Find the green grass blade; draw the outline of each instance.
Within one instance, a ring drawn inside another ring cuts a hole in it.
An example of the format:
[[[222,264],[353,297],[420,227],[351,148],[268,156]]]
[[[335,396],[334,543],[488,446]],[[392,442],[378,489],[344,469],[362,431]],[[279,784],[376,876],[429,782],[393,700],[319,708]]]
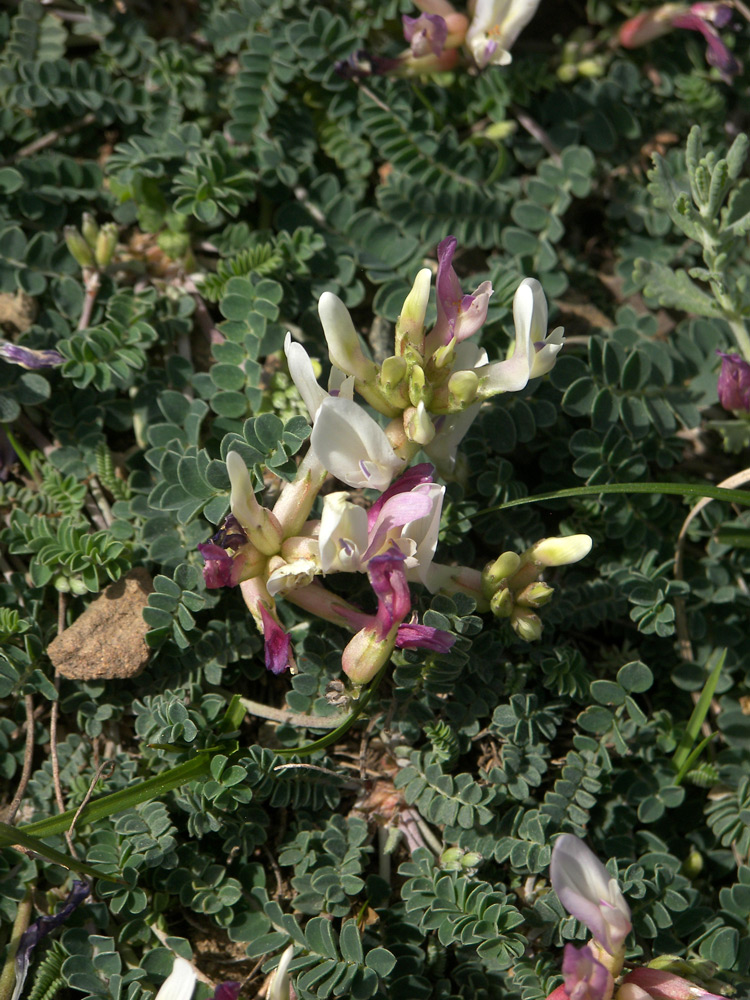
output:
[[[75,872],[96,879],[101,879],[118,883],[125,885],[124,880],[118,876],[106,874],[91,866],[79,861],[71,856],[50,847],[36,837],[31,835],[24,829],[17,828],[0,821],[0,844],[12,846],[19,845],[38,854],[46,859]]]
[[[706,667],[711,669],[709,676],[705,683],[699,699],[692,713],[684,734],[674,754],[672,761],[673,765],[678,772],[682,771],[686,762],[689,758],[693,746],[698,736],[709,709],[726,655],[727,649],[715,650],[709,659]]]

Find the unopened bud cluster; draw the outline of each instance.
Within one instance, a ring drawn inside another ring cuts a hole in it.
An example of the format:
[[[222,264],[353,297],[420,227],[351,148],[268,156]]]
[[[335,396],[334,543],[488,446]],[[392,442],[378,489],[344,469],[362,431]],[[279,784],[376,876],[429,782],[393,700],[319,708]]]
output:
[[[67,226],[64,230],[64,237],[68,250],[82,269],[104,270],[111,262],[117,245],[118,233],[116,223],[106,223],[100,227],[90,213],[84,213],[80,230],[73,226]]]
[[[504,552],[496,561],[487,564],[482,574],[482,588],[485,599],[489,601],[490,609],[496,617],[509,619],[510,625],[519,637],[525,641],[533,641],[540,638],[544,626],[537,611],[550,601],[555,589],[539,578],[546,568],[577,562],[589,553],[593,541],[588,535],[580,534],[562,537],[553,537],[540,540],[520,555],[511,551]]]

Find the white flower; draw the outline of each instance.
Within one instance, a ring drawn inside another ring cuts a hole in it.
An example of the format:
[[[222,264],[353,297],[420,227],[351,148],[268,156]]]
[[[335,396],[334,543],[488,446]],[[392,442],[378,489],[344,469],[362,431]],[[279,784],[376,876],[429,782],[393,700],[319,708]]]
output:
[[[154,1000],[191,1000],[197,979],[197,975],[191,963],[180,957],[175,957],[172,970],[158,991]]]
[[[348,310],[343,302],[332,292],[324,292],[319,299],[318,308],[320,318],[329,351],[329,357],[332,364],[349,375],[354,376],[362,381],[372,380],[377,372],[377,366],[364,355],[359,338]]]
[[[319,538],[321,565],[323,573],[343,571],[348,572],[357,572],[363,569],[362,558],[368,546],[368,519],[367,510],[349,501],[347,492],[335,492],[324,496]]]
[[[329,380],[329,392],[325,391],[319,384],[316,379],[311,359],[302,345],[291,340],[291,334],[287,333],[284,344],[284,348],[291,377],[309,413],[311,422],[314,422],[318,410],[322,402],[332,394],[352,399],[354,378],[346,376],[338,369],[333,366]]]
[[[386,489],[394,475],[404,467],[404,461],[396,456],[385,432],[365,410],[351,400],[329,396],[319,405],[311,437],[311,448],[323,466],[341,481],[354,488],[371,488],[381,491]]]
[[[543,375],[550,371],[563,344],[563,327],[558,327],[545,338],[547,327],[547,302],[541,285],[536,279],[528,278],[522,281],[515,294],[513,306],[515,330],[515,346],[512,356],[506,360],[483,365],[475,363],[474,368],[480,379],[479,396],[485,398],[498,392],[522,390],[529,380]]]
[[[282,954],[277,967],[274,973],[270,988],[268,992],[268,1000],[290,1000],[291,993],[290,988],[290,980],[288,969],[294,954],[294,945],[289,945]]]
[[[539,0],[476,0],[473,18],[466,35],[466,42],[478,67],[483,68],[489,65],[508,65],[512,60],[510,49],[520,33],[533,17],[539,4]]]
[[[524,555],[525,559],[535,562],[547,567],[567,565],[577,562],[586,556],[590,552],[593,542],[592,538],[586,534],[576,534],[566,536],[545,538],[535,543]]]
[[[623,948],[625,939],[631,928],[631,913],[617,882],[583,841],[571,834],[563,834],[554,842],[550,870],[550,881],[561,902],[567,911],[588,927],[597,942],[611,955],[616,956]]]

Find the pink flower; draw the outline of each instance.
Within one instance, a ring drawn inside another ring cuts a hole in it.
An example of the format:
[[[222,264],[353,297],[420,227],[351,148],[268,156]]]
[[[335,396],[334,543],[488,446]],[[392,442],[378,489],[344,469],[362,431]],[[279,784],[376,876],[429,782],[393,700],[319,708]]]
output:
[[[396,640],[396,648],[420,648],[439,653],[447,653],[455,643],[457,637],[450,633],[431,626],[422,625],[411,622],[399,624]]]
[[[459,342],[471,336],[478,331],[486,320],[489,299],[492,294],[492,284],[485,280],[471,295],[464,295],[458,278],[452,265],[452,261],[457,245],[457,238],[449,236],[439,244],[437,249],[438,269],[436,282],[437,302],[437,321],[426,341],[426,356],[430,356],[438,347],[449,344],[453,337]]]
[[[579,949],[570,943],[565,946],[562,967],[565,993],[569,1000],[607,1000],[612,995],[613,983],[611,974],[595,957],[590,948],[586,945]]]
[[[722,359],[722,362],[717,384],[717,389],[720,401],[724,409],[745,412],[750,412],[750,365],[737,353],[728,354],[717,350]]]
[[[445,19],[437,14],[423,13],[416,19],[403,14],[402,19],[405,40],[410,43],[411,52],[413,56],[418,57],[426,56],[430,52],[437,57],[441,56],[448,34],[448,29]]]
[[[637,15],[624,23],[619,30],[619,43],[628,48],[634,48],[654,40],[677,28],[698,31],[705,37],[707,45],[706,59],[709,64],[718,68],[726,81],[741,71],[741,65],[719,36],[718,29],[726,27],[732,16],[731,6],[717,2],[696,2],[691,5],[670,2]]]
[[[550,868],[550,881],[562,904],[569,913],[588,927],[597,943],[612,956],[622,952],[625,940],[631,928],[630,911],[617,882],[583,841],[571,834],[561,834],[554,843]]]
[[[726,998],[704,991],[702,987],[696,985],[687,980],[668,971],[646,967],[635,969],[626,976],[618,993],[618,1000],[622,995],[622,1000],[670,1000],[726,1000]]]
[[[267,609],[264,603],[259,602],[259,611],[262,619],[265,648],[265,664],[267,669],[276,675],[283,673],[293,664],[290,638]]]

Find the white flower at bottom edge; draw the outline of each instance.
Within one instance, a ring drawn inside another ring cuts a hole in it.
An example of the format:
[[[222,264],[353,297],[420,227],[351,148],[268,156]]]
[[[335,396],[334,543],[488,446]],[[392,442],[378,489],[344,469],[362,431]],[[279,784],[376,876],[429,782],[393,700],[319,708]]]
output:
[[[154,1000],[191,1000],[197,979],[197,975],[191,963],[180,957],[175,957],[171,972],[161,986]]]

